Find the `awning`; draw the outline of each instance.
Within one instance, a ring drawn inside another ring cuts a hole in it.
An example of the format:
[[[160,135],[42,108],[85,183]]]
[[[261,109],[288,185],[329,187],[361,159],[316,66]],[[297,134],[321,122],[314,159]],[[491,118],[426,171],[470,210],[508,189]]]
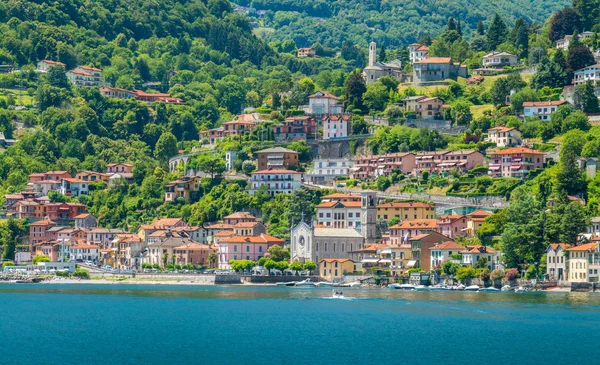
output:
[[[379,260],[379,263],[391,263],[391,260],[389,259],[383,259]]]
[[[511,170],[520,170],[522,167],[522,165],[513,165],[509,168],[511,168]]]
[[[416,264],[417,261],[416,260],[412,260],[408,262],[407,267],[408,268],[413,268]]]
[[[375,263],[379,262],[379,259],[364,259],[360,261],[363,263]]]
[[[493,166],[489,166],[489,170],[492,171],[496,171],[500,170],[501,167],[499,166],[495,166],[491,165]]]

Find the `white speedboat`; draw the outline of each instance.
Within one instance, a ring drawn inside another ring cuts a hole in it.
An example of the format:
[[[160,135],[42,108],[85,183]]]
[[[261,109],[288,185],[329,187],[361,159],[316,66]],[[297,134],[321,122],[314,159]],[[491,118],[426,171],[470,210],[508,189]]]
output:
[[[429,286],[429,290],[434,291],[443,291],[452,290],[452,288],[444,284],[439,284],[435,285]]]
[[[460,284],[451,288],[453,289],[451,290],[465,290],[466,286],[462,284]]]
[[[341,291],[334,291],[332,294],[332,298],[345,298],[344,295],[345,294]]]
[[[305,279],[305,280],[298,282],[296,282],[294,286],[299,287],[313,287],[316,285],[309,279]]]
[[[292,282],[294,281],[290,282],[278,282],[274,285],[283,287],[286,286],[295,286],[296,282]]]
[[[509,285],[504,285],[501,289],[502,292],[510,291],[511,290],[511,286]]]
[[[333,287],[333,283],[327,282],[319,282],[315,284],[317,285],[315,286],[322,287]]]
[[[412,290],[416,288],[416,286],[411,284],[401,284],[399,288],[399,289],[406,290]]]
[[[349,283],[349,286],[352,288],[356,288],[361,287],[361,283],[359,282],[351,282],[353,283]]]
[[[464,288],[465,291],[475,291],[475,292],[480,290],[480,287],[477,285],[471,285]]]
[[[519,287],[515,289],[515,293],[522,293],[530,291],[527,288],[520,286]]]
[[[428,291],[429,289],[430,288],[424,285],[418,285],[412,290],[417,291]]]
[[[494,287],[486,287],[488,288],[483,288],[479,289],[479,292],[490,292],[488,293],[500,292],[500,289],[498,289]]]

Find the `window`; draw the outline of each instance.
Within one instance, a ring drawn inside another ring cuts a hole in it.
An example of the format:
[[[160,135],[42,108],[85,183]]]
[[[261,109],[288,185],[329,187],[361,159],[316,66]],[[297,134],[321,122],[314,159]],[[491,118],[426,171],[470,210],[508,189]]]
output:
[[[237,252],[237,245],[234,245],[234,252]]]
[[[246,246],[246,252],[250,252],[250,246]]]
[[[259,246],[258,249],[259,253],[262,253],[262,246]]]

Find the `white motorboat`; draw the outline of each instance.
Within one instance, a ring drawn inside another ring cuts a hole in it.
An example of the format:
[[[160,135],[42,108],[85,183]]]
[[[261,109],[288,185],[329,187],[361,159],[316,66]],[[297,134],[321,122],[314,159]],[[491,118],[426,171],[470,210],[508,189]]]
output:
[[[429,289],[430,288],[424,285],[416,285],[418,286],[414,287],[413,291],[428,291]]]
[[[466,286],[462,284],[460,284],[451,288],[453,289],[451,290],[465,290]]]
[[[409,284],[400,284],[398,288],[397,286],[397,289],[406,290],[411,290],[415,289],[415,285]]]
[[[333,287],[333,283],[327,282],[319,282],[315,284],[317,285],[315,286],[322,287]]]
[[[315,287],[315,283],[314,283],[309,279],[305,279],[305,280],[298,282],[296,282],[294,286],[299,287]]]
[[[519,287],[515,289],[515,293],[522,293],[530,291],[527,288],[520,286]]]
[[[351,282],[353,283],[349,283],[349,286],[352,288],[356,288],[361,287],[361,283],[359,282]]]
[[[500,292],[500,289],[498,289],[494,287],[486,287],[488,288],[483,288],[479,289],[479,292],[486,292],[491,293]]]
[[[393,284],[388,284],[388,288],[393,289],[402,289],[401,286],[401,284],[395,283],[391,283]]]
[[[429,286],[429,290],[434,291],[443,291],[452,290],[452,288],[444,284],[439,284],[435,285]]]
[[[464,288],[465,291],[475,291],[475,292],[480,290],[480,287],[477,285],[471,285]]]
[[[332,294],[332,298],[345,298],[344,293],[341,291],[334,291]]]
[[[503,292],[509,291],[511,290],[511,286],[510,285],[506,285],[502,287],[501,290]]]

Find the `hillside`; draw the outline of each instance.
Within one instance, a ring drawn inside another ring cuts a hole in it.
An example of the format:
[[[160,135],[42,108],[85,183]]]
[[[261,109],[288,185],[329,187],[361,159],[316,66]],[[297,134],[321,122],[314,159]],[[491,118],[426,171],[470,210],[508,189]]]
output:
[[[343,41],[348,39],[364,46],[370,39],[390,47],[414,42],[422,35],[428,34],[434,36],[440,33],[447,20],[451,16],[461,21],[464,34],[470,34],[481,20],[487,25],[496,12],[512,25],[514,20],[521,17],[529,23],[543,23],[554,12],[566,6],[571,1],[565,0],[554,1],[546,0],[501,0],[497,1],[477,0],[338,0],[331,1],[319,0],[314,1],[302,0],[234,0],[234,2],[261,10],[268,10],[264,17],[257,19],[266,27],[277,31],[265,33],[268,40],[284,40],[293,39],[298,47],[309,46],[317,42],[329,47],[339,47]]]

